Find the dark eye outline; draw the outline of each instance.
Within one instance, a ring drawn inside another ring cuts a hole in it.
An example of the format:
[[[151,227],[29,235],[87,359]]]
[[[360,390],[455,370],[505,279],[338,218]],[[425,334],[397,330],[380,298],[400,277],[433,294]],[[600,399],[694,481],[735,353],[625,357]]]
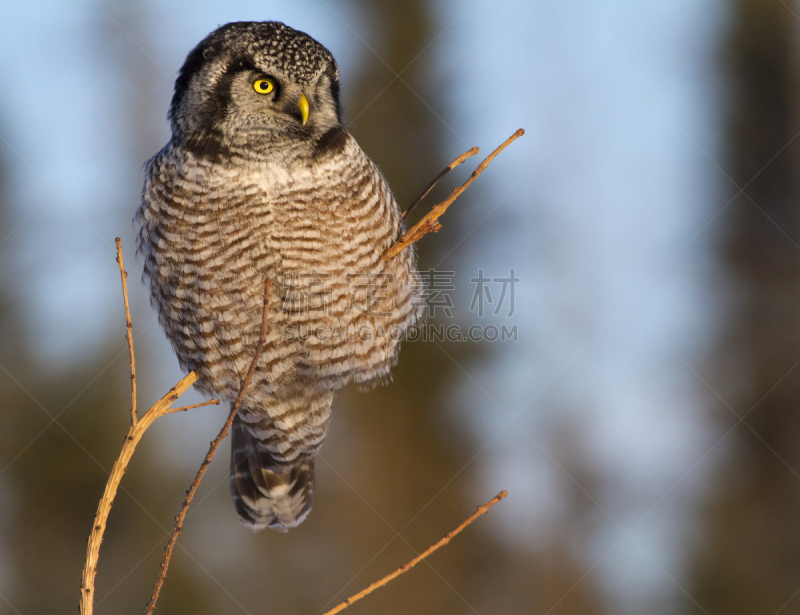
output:
[[[252,85],[255,92],[261,95],[264,95],[272,93],[276,90],[276,84],[274,80],[269,78],[264,77],[260,77],[254,81]],[[259,84],[266,84],[268,89],[259,89]]]

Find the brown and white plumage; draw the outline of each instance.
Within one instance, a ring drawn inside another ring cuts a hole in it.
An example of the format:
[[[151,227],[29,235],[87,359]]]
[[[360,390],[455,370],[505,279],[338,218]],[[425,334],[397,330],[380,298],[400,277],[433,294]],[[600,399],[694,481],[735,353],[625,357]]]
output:
[[[314,459],[329,422],[333,392],[347,383],[387,378],[405,332],[418,321],[423,305],[413,249],[408,249],[387,263],[380,256],[402,231],[399,210],[382,175],[339,122],[338,69],[330,53],[310,37],[277,22],[230,23],[213,32],[190,53],[179,75],[169,115],[174,133],[169,143],[146,164],[138,243],[154,306],[183,368],[198,372],[197,389],[233,401],[254,354],[261,316],[263,279],[273,278],[267,343],[233,428],[231,483],[234,502],[242,522],[253,527],[289,528],[301,522],[311,507]],[[274,86],[266,96],[255,89],[262,79]]]

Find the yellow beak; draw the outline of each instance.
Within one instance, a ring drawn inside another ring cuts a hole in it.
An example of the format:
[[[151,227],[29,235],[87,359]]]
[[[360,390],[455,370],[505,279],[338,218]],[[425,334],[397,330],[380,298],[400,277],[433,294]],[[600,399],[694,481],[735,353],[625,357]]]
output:
[[[309,104],[307,99],[305,95],[301,94],[298,104],[302,117],[302,124],[304,127],[307,122],[309,115]]]

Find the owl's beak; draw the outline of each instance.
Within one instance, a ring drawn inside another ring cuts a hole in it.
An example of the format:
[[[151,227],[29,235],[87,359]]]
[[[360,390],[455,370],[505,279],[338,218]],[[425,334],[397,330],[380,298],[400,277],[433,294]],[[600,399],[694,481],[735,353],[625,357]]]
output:
[[[307,99],[305,95],[301,94],[298,102],[298,106],[302,116],[302,125],[305,126],[307,122],[309,115],[309,104]]]

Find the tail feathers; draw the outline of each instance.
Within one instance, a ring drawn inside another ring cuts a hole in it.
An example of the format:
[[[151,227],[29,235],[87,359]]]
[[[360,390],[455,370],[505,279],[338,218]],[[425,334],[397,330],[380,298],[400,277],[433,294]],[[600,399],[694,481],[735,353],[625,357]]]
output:
[[[257,530],[269,527],[285,532],[288,528],[297,526],[303,521],[311,509],[314,486],[314,462],[311,456],[302,455],[288,464],[277,462],[261,441],[255,439],[240,418],[236,416],[232,425],[231,474],[231,491],[237,512],[242,523]]]

